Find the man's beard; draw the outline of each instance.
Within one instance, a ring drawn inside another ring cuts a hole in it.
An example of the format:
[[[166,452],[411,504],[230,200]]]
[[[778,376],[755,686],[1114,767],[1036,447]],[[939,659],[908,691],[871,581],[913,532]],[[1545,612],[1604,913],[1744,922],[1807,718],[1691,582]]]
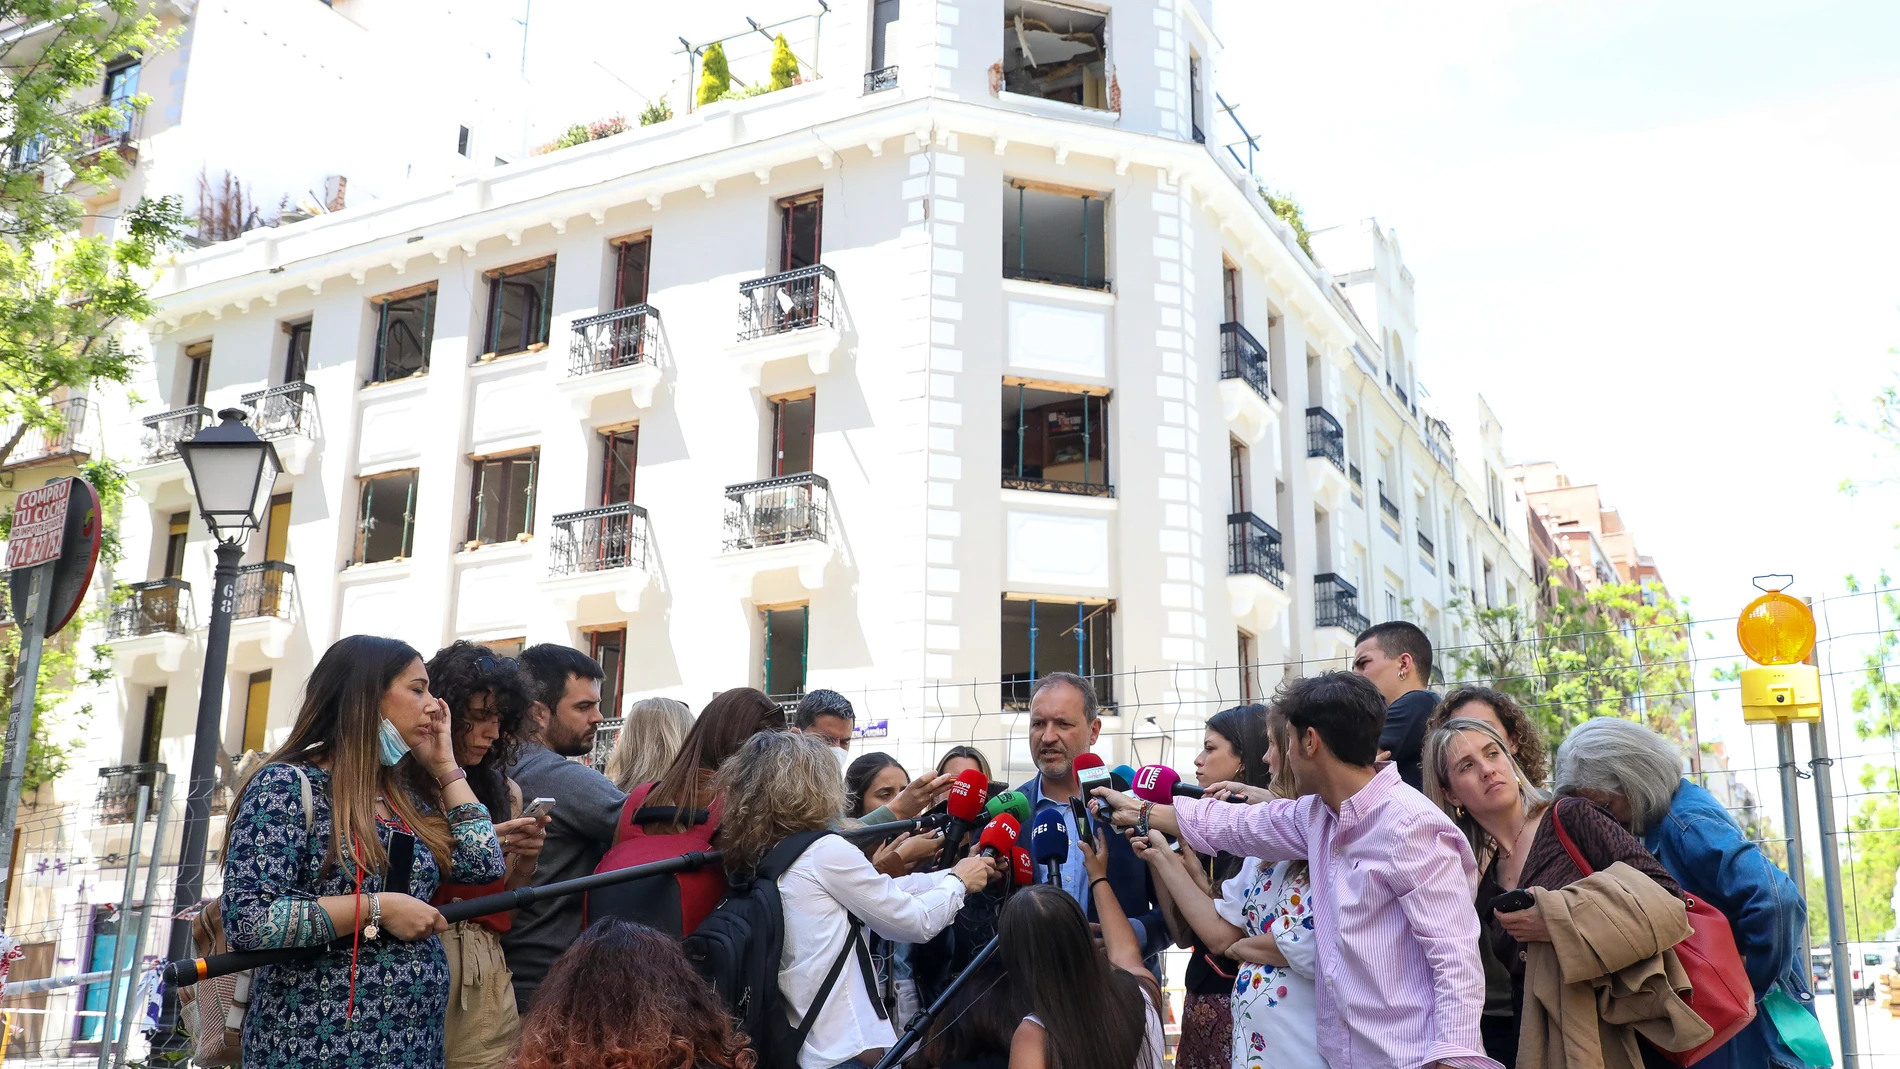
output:
[[[549,749],[563,757],[576,757],[591,753],[597,729],[590,727],[575,735],[558,734],[554,727],[550,725],[550,729],[546,734],[546,743]]]

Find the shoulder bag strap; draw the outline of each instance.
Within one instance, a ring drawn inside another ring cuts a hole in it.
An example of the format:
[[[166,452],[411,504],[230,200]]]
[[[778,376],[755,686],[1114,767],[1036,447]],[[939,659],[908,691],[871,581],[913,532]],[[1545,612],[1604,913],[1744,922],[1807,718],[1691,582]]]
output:
[[[791,1038],[789,1046],[793,1056],[801,1049],[819,1014],[840,977],[846,963],[855,950],[864,955],[863,962],[865,968],[869,968],[868,954],[864,949],[860,931],[862,923],[854,916],[848,915],[849,931],[847,943],[834,962],[819,990],[806,1010],[800,1024]],[[880,1020],[887,1017],[881,1006],[874,983],[871,988],[872,1001],[880,1007],[879,1014]]]
[[[306,830],[306,836],[312,831],[314,820],[314,807],[312,789],[309,779],[301,766],[292,762],[289,766],[299,779],[301,802],[305,818]]]
[[[1563,803],[1569,799],[1559,799],[1553,806],[1551,814],[1552,826],[1560,842],[1574,863],[1585,877],[1592,875],[1595,871],[1571,838],[1564,826],[1561,816]]]

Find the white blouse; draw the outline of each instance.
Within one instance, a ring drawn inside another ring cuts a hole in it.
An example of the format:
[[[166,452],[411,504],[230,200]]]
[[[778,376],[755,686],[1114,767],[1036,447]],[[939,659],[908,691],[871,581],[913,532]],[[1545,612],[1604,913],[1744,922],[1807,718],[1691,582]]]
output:
[[[810,845],[778,882],[786,922],[779,981],[793,1027],[799,1025],[850,935],[849,916],[856,916],[873,932],[894,942],[915,943],[927,941],[952,923],[966,896],[963,881],[950,872],[918,873],[894,879],[877,872],[861,850],[838,836],[827,836]],[[828,1069],[866,1050],[891,1046],[897,1038],[892,1022],[878,1017],[873,992],[867,989],[858,962],[848,960],[797,1056],[800,1069]]]

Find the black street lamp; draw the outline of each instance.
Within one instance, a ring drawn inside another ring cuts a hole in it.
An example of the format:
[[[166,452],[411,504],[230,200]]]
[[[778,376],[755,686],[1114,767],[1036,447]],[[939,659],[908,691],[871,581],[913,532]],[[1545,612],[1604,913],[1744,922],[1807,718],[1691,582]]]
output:
[[[249,536],[263,524],[281,465],[273,445],[259,438],[245,423],[248,413],[236,407],[220,410],[221,423],[204,429],[178,445],[200,512],[217,544],[211,607],[184,820],[184,833],[176,886],[175,916],[197,907],[202,895],[217,755],[221,745],[225,681],[239,565]],[[175,960],[189,956],[190,921],[173,920],[167,956]],[[167,988],[161,1017],[160,1040],[177,1042],[175,992]]]

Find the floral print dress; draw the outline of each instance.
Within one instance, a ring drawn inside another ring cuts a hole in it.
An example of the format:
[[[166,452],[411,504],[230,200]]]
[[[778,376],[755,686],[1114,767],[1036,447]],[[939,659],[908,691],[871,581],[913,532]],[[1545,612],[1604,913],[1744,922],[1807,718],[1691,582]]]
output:
[[[1270,935],[1289,964],[1285,968],[1241,961],[1231,1002],[1233,1026],[1233,1067],[1242,1069],[1328,1069],[1318,1049],[1316,1021],[1314,903],[1307,872],[1287,876],[1295,862],[1283,861],[1270,864],[1249,858],[1238,876],[1228,881],[1216,906],[1222,917],[1251,936]]]
[[[328,951],[314,959],[257,969],[242,1035],[245,1069],[318,1066],[361,1068],[441,1066],[444,1062],[444,1015],[449,993],[448,965],[438,937],[405,943],[386,935],[359,946],[353,974],[350,949]],[[303,765],[311,790],[311,811],[307,820],[298,773],[285,763],[267,765],[250,782],[232,820],[224,871],[223,918],[232,951],[326,944],[339,935],[317,898],[354,893],[355,873],[347,864],[322,873],[332,827],[328,772]],[[486,808],[472,803],[454,807],[447,815],[454,842],[450,880],[479,885],[502,878],[505,864]],[[411,873],[410,895],[428,902],[442,879],[432,853],[418,841]],[[383,889],[381,873],[365,873],[361,888],[366,893]],[[379,822],[378,835],[386,847],[392,826]]]

